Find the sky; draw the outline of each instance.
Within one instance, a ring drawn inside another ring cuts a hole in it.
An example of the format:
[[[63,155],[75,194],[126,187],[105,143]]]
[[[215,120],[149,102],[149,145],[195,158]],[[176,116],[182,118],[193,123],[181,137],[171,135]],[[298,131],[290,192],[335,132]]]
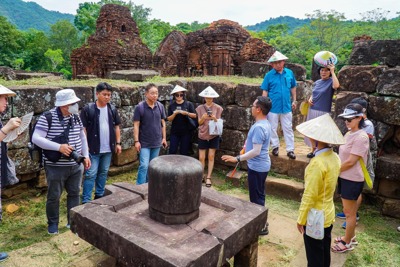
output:
[[[228,19],[237,22],[243,26],[253,25],[269,19],[281,16],[291,16],[297,18],[306,18],[306,14],[312,14],[314,10],[319,10],[327,12],[333,10],[344,14],[347,19],[354,19],[358,20],[362,18],[360,14],[380,8],[385,11],[391,11],[386,17],[391,18],[398,16],[395,12],[400,12],[400,4],[399,0],[338,0],[334,1],[308,0],[303,1],[295,0],[278,1],[256,0],[168,0],[136,0],[132,2],[136,5],[142,5],[146,8],[151,8],[151,12],[150,19],[159,19],[163,21],[168,22],[172,25],[182,22],[190,23],[194,21],[201,23],[209,23],[221,19]],[[26,2],[35,2],[46,9],[75,15],[80,3],[87,2],[99,2],[96,0],[22,0]]]

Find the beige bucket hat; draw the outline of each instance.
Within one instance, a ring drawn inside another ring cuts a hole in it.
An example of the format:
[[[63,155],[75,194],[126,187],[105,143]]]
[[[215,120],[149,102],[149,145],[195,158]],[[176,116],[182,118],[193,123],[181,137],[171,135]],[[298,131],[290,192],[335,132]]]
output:
[[[305,136],[312,139],[329,144],[334,144],[339,145],[345,143],[345,139],[337,126],[329,114],[325,114],[321,116],[310,120],[300,124],[300,125],[296,126],[297,131],[298,131]]]
[[[16,93],[12,91],[6,87],[2,85],[0,85],[0,95],[8,95],[6,96],[11,97],[16,96]]]
[[[171,92],[170,95],[172,95],[179,92],[184,92],[188,90],[178,85],[177,84]]]
[[[268,63],[284,60],[285,60],[289,59],[284,55],[278,51],[274,51],[276,52],[269,58]]]
[[[55,105],[56,107],[63,106],[64,106],[75,103],[81,100],[76,95],[73,89],[65,89],[58,91],[56,94],[56,98]]]
[[[199,96],[207,98],[215,98],[219,97],[219,94],[210,86],[209,86],[203,90],[199,95]]]

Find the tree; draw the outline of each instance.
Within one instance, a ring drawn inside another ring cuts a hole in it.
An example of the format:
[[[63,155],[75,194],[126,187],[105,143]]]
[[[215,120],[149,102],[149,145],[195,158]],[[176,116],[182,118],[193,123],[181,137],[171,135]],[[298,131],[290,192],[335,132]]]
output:
[[[80,3],[74,20],[74,24],[82,33],[85,40],[86,41],[89,36],[95,33],[96,27],[96,22],[99,15],[100,9],[101,6],[97,3],[93,3],[85,2],[84,3]]]
[[[47,35],[42,31],[31,29],[23,33],[23,49],[21,49],[22,53],[21,57],[23,58],[24,62],[24,69],[29,70],[37,71],[38,70],[47,70],[47,61],[44,55],[46,51],[50,48],[50,44]]]
[[[53,49],[49,49],[44,53],[45,57],[49,59],[51,63],[51,67],[54,72],[56,70],[58,65],[62,64],[64,62],[64,58],[62,57],[62,53],[61,49],[51,50]]]
[[[22,36],[21,32],[17,30],[15,26],[8,22],[6,18],[0,15],[0,65],[11,66],[11,64],[14,60],[17,55],[18,58],[18,54],[21,48]]]
[[[161,21],[162,20],[153,19],[147,23],[147,31],[143,32],[141,36],[142,39],[144,43],[148,46],[152,53],[154,53],[155,52],[162,41],[173,29],[171,25],[169,23]]]
[[[49,39],[52,49],[60,49],[62,52],[65,61],[69,61],[72,50],[78,47],[82,44],[79,38],[78,30],[74,26],[73,24],[66,20],[61,20],[56,23],[52,25],[50,30]]]

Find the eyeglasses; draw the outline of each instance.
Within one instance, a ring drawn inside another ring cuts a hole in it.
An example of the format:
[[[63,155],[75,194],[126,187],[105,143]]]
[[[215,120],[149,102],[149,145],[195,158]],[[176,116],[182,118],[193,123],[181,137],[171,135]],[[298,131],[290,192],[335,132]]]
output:
[[[185,95],[183,94],[175,94],[175,97],[183,97]]]
[[[350,122],[357,117],[352,117],[354,118],[345,118],[344,120],[348,122]]]

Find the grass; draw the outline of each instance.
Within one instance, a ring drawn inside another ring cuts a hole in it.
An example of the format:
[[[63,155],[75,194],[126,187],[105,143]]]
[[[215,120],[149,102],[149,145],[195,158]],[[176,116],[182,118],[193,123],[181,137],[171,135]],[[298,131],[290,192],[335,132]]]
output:
[[[15,80],[7,81],[1,78],[0,79],[0,84],[1,84],[7,87],[16,86],[40,86],[42,85],[59,87],[80,86],[90,86],[95,87],[98,83],[102,82],[106,82],[110,83],[113,87],[130,86],[137,86],[149,83],[164,84],[168,84],[174,81],[208,81],[218,83],[248,84],[260,85],[262,81],[262,78],[251,78],[239,76],[215,76],[193,77],[164,77],[156,76],[150,79],[149,79],[144,82],[132,82],[124,80],[99,79],[81,80],[67,80],[60,77],[53,77],[35,78],[23,80]]]
[[[360,224],[357,229],[357,237],[359,244],[353,252],[347,253],[347,259],[344,266],[400,266],[400,233],[396,231],[399,221],[392,218],[381,216],[377,208],[372,206],[362,205],[360,212],[361,219]],[[10,251],[29,246],[33,244],[48,240],[52,237],[47,234],[47,227],[45,209],[46,193],[41,191],[32,189],[19,196],[16,198],[3,200],[3,221],[0,225],[0,251]],[[290,218],[297,219],[299,203],[298,202],[268,195],[266,201],[270,212],[282,214]],[[239,188],[235,187],[228,183],[223,183],[226,171],[215,170],[214,174],[216,179],[213,187],[219,191],[248,201],[248,192],[244,187]],[[274,266],[289,266],[291,260],[297,254],[291,248],[284,246],[275,248],[281,255]],[[123,182],[125,181],[135,183],[136,171],[110,177],[107,183]],[[64,226],[66,223],[66,197],[63,193],[60,206],[60,232],[64,232],[68,230]],[[10,204],[15,204],[20,207],[16,212],[12,213],[5,212],[6,206]],[[343,222],[339,219],[334,228],[335,232],[343,234],[344,230],[338,230],[338,225]],[[263,239],[260,239],[259,246],[273,246]],[[336,207],[337,211],[341,211],[341,207],[340,203],[336,203]]]

